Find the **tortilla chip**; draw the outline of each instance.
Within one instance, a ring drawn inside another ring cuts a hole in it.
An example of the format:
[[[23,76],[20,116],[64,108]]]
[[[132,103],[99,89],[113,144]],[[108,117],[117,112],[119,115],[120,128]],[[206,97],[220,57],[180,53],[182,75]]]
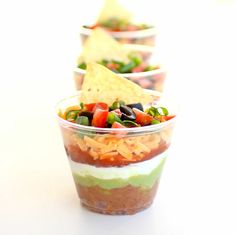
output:
[[[104,23],[102,22],[112,19],[110,18],[115,18],[128,21],[129,22],[130,22],[132,18],[132,14],[124,8],[123,7],[119,2],[118,0],[105,0],[105,2],[101,12],[98,18],[97,22],[100,23]]]
[[[78,64],[85,63],[94,62],[98,62],[105,59],[108,60],[116,60],[124,62],[128,62],[129,61],[128,56],[130,52],[130,50],[125,47],[117,41],[110,35],[104,30],[100,28],[97,28],[92,31],[92,33],[85,43],[81,54],[77,62]]]
[[[87,63],[87,69],[83,84],[82,85],[81,97],[80,101],[84,103],[89,103],[104,102],[111,106],[114,101],[124,100],[123,101],[128,104],[135,103],[141,102],[139,103],[146,104],[153,101],[153,97],[142,89],[141,87],[125,78],[119,76],[100,64],[94,63]]]

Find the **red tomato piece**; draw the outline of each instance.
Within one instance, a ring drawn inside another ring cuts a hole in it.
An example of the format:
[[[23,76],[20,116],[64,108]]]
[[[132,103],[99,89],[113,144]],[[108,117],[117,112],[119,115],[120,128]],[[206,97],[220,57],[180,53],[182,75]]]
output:
[[[84,104],[84,106],[86,110],[87,111],[92,112],[93,108],[95,107],[96,103],[91,103],[89,104]]]
[[[92,126],[99,127],[101,128],[106,127],[108,112],[108,110],[103,110],[99,108],[97,108],[94,113],[92,121]]]
[[[141,110],[134,108],[133,109],[133,110],[136,115],[136,117],[135,122],[141,125],[142,126],[149,125],[152,121],[154,118],[150,115],[146,113],[141,111]]]
[[[167,116],[159,116],[158,119],[162,122],[167,121],[175,117],[175,115],[169,115]]]
[[[110,62],[112,63],[109,63],[105,66],[111,70],[116,69],[120,66],[118,64],[114,63]]]
[[[113,28],[115,29],[110,29],[110,31],[116,32],[120,32],[122,30],[119,28]]]
[[[113,123],[111,128],[125,128],[125,126],[117,122],[115,122]]]
[[[99,102],[101,103],[96,103],[84,104],[84,108],[85,107],[87,111],[92,112],[93,112],[97,109],[99,108],[100,109],[105,110],[109,110],[109,108],[107,104],[105,103]]]
[[[96,103],[95,107],[93,108],[93,112],[97,109],[107,110],[108,111],[109,110],[109,106],[105,103],[99,102],[101,103]]]
[[[139,72],[143,72],[144,71],[144,67],[140,65],[141,66],[138,66],[132,69],[133,74],[134,73]]]

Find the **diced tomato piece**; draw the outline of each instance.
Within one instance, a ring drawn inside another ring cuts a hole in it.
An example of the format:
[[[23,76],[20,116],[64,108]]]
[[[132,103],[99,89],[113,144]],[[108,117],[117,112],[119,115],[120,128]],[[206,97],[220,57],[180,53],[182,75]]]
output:
[[[122,30],[119,28],[112,28],[114,29],[110,29],[110,31],[116,32],[120,32]]]
[[[84,106],[86,110],[87,111],[92,112],[93,109],[96,104],[97,103],[91,103],[89,104],[84,104]]]
[[[125,128],[125,126],[117,122],[115,122],[113,123],[111,128]]]
[[[141,111],[141,110],[134,108],[133,109],[133,110],[136,115],[136,117],[135,122],[141,125],[142,126],[149,125],[152,121],[154,118],[150,115],[146,113]]]
[[[105,66],[110,69],[112,69],[110,70],[116,69],[120,66],[119,65],[115,63],[109,63]]]
[[[162,123],[163,122],[167,121],[175,117],[175,115],[169,115],[167,116],[158,116],[158,121],[159,119]]]
[[[108,114],[108,110],[104,110],[99,108],[97,108],[94,113],[92,121],[92,126],[99,127],[101,128],[106,127],[107,118]]]
[[[95,24],[91,26],[90,29],[94,29],[98,27],[100,25],[97,24]]]
[[[95,107],[93,109],[93,113],[96,109],[100,109],[108,111],[109,110],[109,106],[105,103],[99,102],[101,103],[96,103]]]
[[[105,103],[99,102],[101,103],[96,103],[84,104],[84,106],[86,109],[86,111],[93,112],[97,109],[99,108],[100,109],[105,110],[109,110],[109,106]]]
[[[144,67],[141,65],[139,66],[138,66],[132,69],[133,74],[134,73],[139,72],[143,72],[144,71]]]
[[[110,112],[112,112],[118,116],[119,117],[121,117],[122,113],[121,113],[120,109],[116,109],[112,111]]]

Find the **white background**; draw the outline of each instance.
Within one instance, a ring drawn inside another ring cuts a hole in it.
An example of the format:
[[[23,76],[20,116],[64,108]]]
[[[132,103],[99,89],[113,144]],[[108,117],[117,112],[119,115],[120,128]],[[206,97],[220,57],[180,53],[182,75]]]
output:
[[[59,131],[54,115],[54,105],[60,98],[75,92],[72,77],[72,71],[80,44],[78,27],[97,13],[102,1],[85,0],[81,1],[43,1],[0,1],[0,122],[0,234],[49,235],[49,234],[92,235],[98,234],[121,235],[135,234],[162,235],[236,234],[235,220],[236,216],[236,160],[236,124],[236,94],[235,90],[236,68],[235,26],[236,18],[236,6],[233,0],[177,1],[137,1],[135,9],[138,15],[156,22],[159,30],[158,50],[169,70],[169,74],[166,84],[166,93],[181,106],[179,117],[169,157],[163,175],[155,203],[150,209],[133,216],[107,216],[95,214],[87,211],[80,206],[70,172]],[[129,5],[136,0],[129,0]]]

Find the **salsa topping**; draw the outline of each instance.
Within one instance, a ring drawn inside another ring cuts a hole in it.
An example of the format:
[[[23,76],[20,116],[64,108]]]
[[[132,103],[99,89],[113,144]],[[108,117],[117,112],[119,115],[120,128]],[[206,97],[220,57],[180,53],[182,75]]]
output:
[[[152,28],[152,26],[145,24],[135,24],[123,19],[119,19],[115,17],[114,17],[100,23],[97,23],[91,26],[84,25],[86,26],[83,27],[90,29],[94,29],[98,27],[101,27],[106,29],[107,30],[114,32],[131,31],[142,30],[150,28]]]
[[[119,73],[129,73],[144,72],[159,69],[159,66],[151,66],[144,63],[141,57],[137,54],[131,53],[129,56],[129,60],[128,62],[124,62],[117,60],[110,60],[104,59],[100,61],[98,61],[96,62],[106,67],[114,72]],[[78,68],[83,69],[85,70],[87,67],[85,62],[83,62],[78,65]]]
[[[103,128],[119,128],[126,127],[130,128],[158,124],[165,121],[169,120],[175,116],[169,114],[168,110],[164,107],[156,107],[152,106],[147,109],[143,112],[143,107],[141,103],[129,104],[125,105],[124,101],[115,101],[109,106],[105,103],[100,102],[96,103],[85,104],[81,103],[78,107],[74,106],[68,108],[63,116],[65,120],[86,126],[91,126]]]

